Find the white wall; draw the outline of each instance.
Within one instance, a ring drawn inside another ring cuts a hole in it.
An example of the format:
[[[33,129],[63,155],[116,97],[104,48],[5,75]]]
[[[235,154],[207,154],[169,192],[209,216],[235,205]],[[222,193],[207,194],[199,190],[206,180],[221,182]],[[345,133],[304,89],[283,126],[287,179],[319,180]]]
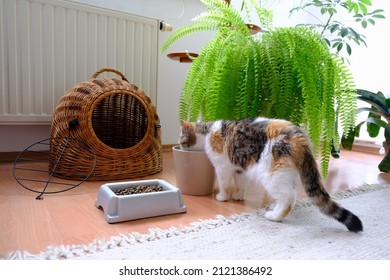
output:
[[[350,59],[351,63],[351,69],[358,87],[376,91],[381,90],[390,95],[390,84],[387,79],[389,71],[385,68],[390,64],[390,41],[386,38],[390,25],[390,1],[377,1],[371,1],[377,6],[386,10],[386,20],[378,21],[377,26],[366,32],[368,47],[353,47],[353,55]],[[160,54],[158,64],[157,110],[161,120],[163,136],[163,144],[172,144],[177,143],[179,130],[178,117],[178,107],[180,94],[184,79],[190,65],[186,63],[179,63],[166,57],[166,54]],[[205,9],[199,0],[78,0],[75,2],[88,3],[95,3],[100,6],[105,7],[109,6],[114,9],[166,21],[175,28],[189,24],[192,18]],[[11,151],[20,151],[36,141],[49,137],[50,126],[4,126],[0,127],[0,152]],[[286,26],[293,25],[310,19],[307,15],[302,14],[289,18],[288,12],[296,1],[284,0],[269,0],[268,4],[274,11],[274,26]],[[197,34],[178,41],[168,52],[189,50],[197,53],[210,37],[210,34]],[[160,32],[160,46],[171,33],[165,32]],[[242,0],[233,0],[233,5],[239,8]]]
[[[172,144],[177,143],[179,131],[178,112],[179,97],[186,73],[190,64],[186,63],[180,63],[167,58],[167,53],[159,55],[158,68],[157,103],[157,108],[161,121],[163,137],[163,144]],[[188,25],[193,17],[204,10],[203,4],[198,0],[88,0],[65,0],[88,4],[94,4],[98,6],[111,9],[157,19],[162,20],[172,25],[175,29],[184,25]],[[31,125],[0,125],[0,152],[21,151],[31,144],[39,140],[50,137],[50,125],[44,125],[37,126]],[[185,51],[198,52],[210,37],[210,33],[191,36],[178,42],[167,52]],[[171,33],[167,32],[159,32],[159,44],[160,46]]]

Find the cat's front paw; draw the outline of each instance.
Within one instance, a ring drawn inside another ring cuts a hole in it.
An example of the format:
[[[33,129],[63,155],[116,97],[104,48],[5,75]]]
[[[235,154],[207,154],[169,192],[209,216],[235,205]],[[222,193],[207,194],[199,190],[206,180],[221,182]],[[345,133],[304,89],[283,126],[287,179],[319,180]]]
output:
[[[268,209],[271,211],[272,210],[276,207],[276,203],[272,203],[268,205]]]
[[[240,192],[237,192],[233,194],[232,197],[233,199],[238,201],[242,201],[246,198],[245,197],[244,193]]]
[[[227,194],[225,193],[220,192],[216,195],[216,199],[219,201],[227,201],[229,198]]]
[[[282,220],[282,216],[281,218],[277,213],[274,212],[276,211],[269,211],[267,212],[266,212],[264,216],[265,216],[265,218],[271,221],[280,222]]]

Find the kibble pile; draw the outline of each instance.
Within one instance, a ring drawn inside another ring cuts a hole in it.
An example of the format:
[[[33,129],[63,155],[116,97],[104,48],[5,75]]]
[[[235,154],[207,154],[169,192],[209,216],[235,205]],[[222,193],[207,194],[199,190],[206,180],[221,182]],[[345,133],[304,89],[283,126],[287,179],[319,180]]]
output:
[[[127,195],[138,194],[147,193],[164,191],[164,190],[163,186],[157,185],[138,185],[134,186],[130,186],[128,187],[115,190],[114,191],[115,194],[118,195]]]

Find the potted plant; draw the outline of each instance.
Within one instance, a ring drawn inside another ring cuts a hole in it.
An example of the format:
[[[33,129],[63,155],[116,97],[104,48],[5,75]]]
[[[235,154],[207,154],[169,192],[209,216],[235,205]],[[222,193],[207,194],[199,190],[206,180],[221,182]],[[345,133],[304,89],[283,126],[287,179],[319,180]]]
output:
[[[352,150],[353,142],[354,144],[355,137],[359,137],[360,131],[363,124],[367,123],[367,131],[370,137],[374,138],[378,136],[380,131],[380,127],[384,129],[384,136],[387,148],[386,154],[382,160],[379,164],[378,167],[381,172],[390,172],[390,153],[388,147],[390,147],[390,98],[385,97],[382,92],[374,93],[373,92],[361,89],[357,89],[357,96],[358,100],[364,101],[371,105],[371,107],[363,107],[358,109],[358,112],[368,112],[368,118],[361,122],[357,124],[353,130],[348,133],[343,135],[341,143],[342,143],[342,147],[348,150]]]
[[[185,80],[180,102],[179,116],[180,120],[196,121],[200,119],[206,121],[221,119],[239,119],[261,115],[267,117],[287,119],[306,128],[313,143],[315,153],[320,155],[323,175],[327,175],[329,159],[333,143],[339,143],[338,121],[346,132],[354,127],[357,109],[354,85],[352,75],[339,57],[332,55],[324,39],[315,31],[307,27],[272,28],[272,12],[260,7],[255,0],[242,0],[244,10],[249,10],[249,5],[256,13],[264,31],[252,36],[239,10],[219,0],[201,0],[208,10],[194,18],[192,24],[178,29],[164,42],[161,52],[165,52],[175,41],[196,32],[211,30],[215,31],[215,35],[194,59]]]
[[[354,22],[359,24],[361,28],[366,29],[371,25],[374,26],[377,19],[384,19],[384,10],[380,9],[376,9],[372,11],[369,10],[372,5],[371,0],[336,0],[310,0],[308,1],[303,1],[297,6],[290,10],[290,16],[297,12],[304,12],[309,15],[314,19],[313,23],[303,24],[306,26],[314,29],[318,31],[327,43],[332,52],[339,56],[341,56],[345,59],[345,52],[349,57],[352,53],[352,44],[367,46],[364,35],[350,24]],[[341,14],[341,17],[337,18],[337,14]]]

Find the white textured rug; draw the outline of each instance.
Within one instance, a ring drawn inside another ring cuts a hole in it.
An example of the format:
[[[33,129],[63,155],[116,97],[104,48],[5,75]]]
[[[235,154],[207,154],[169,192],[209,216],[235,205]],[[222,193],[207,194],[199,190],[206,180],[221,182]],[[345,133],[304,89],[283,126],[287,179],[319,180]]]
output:
[[[267,259],[278,260],[295,259],[314,260],[318,259],[369,260],[390,260],[390,185],[367,185],[362,189],[333,196],[339,203],[359,216],[363,223],[364,231],[358,234],[350,232],[340,223],[323,215],[316,207],[307,202],[298,202],[291,214],[281,223],[270,222],[263,217],[265,210],[261,209],[253,212],[234,215],[228,217],[218,216],[214,219],[198,221],[187,227],[181,228],[172,228],[167,230],[151,229],[149,234],[131,233],[113,237],[109,240],[96,240],[90,245],[81,245],[54,247],[48,247],[46,251],[36,255],[32,255],[27,252],[15,252],[8,255],[6,259],[56,259],[119,260],[124,259],[145,260],[160,259],[171,260],[210,259],[214,260],[227,259]]]

